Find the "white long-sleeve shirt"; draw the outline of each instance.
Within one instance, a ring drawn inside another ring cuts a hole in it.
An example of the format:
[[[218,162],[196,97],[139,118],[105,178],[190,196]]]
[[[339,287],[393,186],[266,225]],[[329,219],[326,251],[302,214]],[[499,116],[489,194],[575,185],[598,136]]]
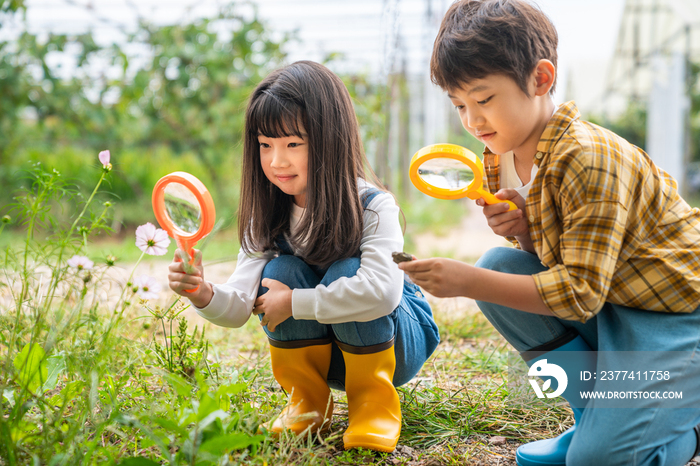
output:
[[[404,274],[392,260],[391,252],[403,250],[403,236],[399,220],[399,209],[391,193],[380,192],[372,199],[363,215],[363,236],[360,244],[361,262],[360,268],[355,276],[339,278],[328,286],[321,285],[308,289],[294,289],[292,295],[292,316],[298,320],[314,320],[325,324],[359,321],[370,321],[389,314],[398,306],[402,295]],[[217,325],[228,327],[240,327],[249,319],[257,294],[262,272],[270,258],[260,254],[249,255],[240,249],[236,269],[225,284],[213,284],[214,294],[209,304],[203,308],[194,307],[199,315]],[[371,186],[360,179],[359,183],[360,195]]]

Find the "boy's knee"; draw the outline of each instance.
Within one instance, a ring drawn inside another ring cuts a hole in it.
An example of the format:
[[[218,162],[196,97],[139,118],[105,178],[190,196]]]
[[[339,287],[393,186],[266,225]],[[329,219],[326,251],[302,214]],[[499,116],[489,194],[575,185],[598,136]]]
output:
[[[531,275],[539,273],[547,269],[541,262],[536,254],[530,253],[519,249],[506,247],[497,247],[489,250],[479,258],[475,265],[480,268],[506,273],[526,275]]]
[[[513,266],[517,261],[518,252],[522,253],[524,252],[513,248],[503,247],[498,247],[487,250],[478,260],[475,265],[477,267],[490,270],[508,273],[516,273]]]
[[[623,441],[608,432],[602,435],[594,435],[591,439],[591,431],[587,429],[585,439],[581,438],[582,431],[577,433],[574,437],[569,447],[566,458],[566,465],[580,466],[601,465],[612,466],[630,464],[631,452],[627,449],[622,447]]]

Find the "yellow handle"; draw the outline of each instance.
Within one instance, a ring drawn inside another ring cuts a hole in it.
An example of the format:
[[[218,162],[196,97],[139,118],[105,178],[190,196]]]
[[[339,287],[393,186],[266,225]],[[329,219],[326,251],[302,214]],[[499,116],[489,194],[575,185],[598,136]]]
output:
[[[484,199],[486,203],[490,205],[498,203],[508,203],[509,207],[508,211],[516,210],[517,206],[512,202],[508,200],[503,200],[496,197],[491,193],[482,189],[477,189],[469,193],[468,197],[475,200],[480,198]]]

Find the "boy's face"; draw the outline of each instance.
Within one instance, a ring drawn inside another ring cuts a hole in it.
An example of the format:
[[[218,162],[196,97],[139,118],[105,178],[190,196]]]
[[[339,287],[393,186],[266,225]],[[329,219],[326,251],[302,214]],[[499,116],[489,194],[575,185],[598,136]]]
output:
[[[516,155],[524,157],[534,155],[541,133],[538,129],[538,99],[527,96],[510,76],[495,74],[481,79],[474,80],[458,89],[449,90],[448,95],[458,112],[464,128],[471,134],[486,145],[491,152],[500,155],[512,150]],[[530,94],[534,95],[535,85],[533,84]]]

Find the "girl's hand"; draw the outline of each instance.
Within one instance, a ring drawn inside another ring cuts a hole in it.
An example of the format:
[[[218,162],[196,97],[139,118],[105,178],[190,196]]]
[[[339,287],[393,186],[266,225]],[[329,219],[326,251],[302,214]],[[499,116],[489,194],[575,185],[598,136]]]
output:
[[[486,204],[483,198],[477,199],[476,204],[483,207],[483,213],[487,220],[489,226],[495,234],[505,237],[510,236],[515,237],[523,250],[534,253],[534,248],[530,237],[528,221],[525,217],[525,201],[521,195],[514,189],[501,189],[495,195],[498,199],[505,200],[509,200],[515,203],[518,209],[509,212],[507,203]]]
[[[406,272],[414,283],[432,295],[438,297],[468,296],[469,275],[473,267],[462,262],[450,259],[442,258],[430,258],[432,259],[417,260],[402,262],[397,267]]]
[[[190,274],[185,272],[185,264],[182,259],[189,261],[189,256],[182,250],[176,249],[173,261],[169,266],[169,272],[168,276],[170,288],[179,295],[189,298],[192,303],[197,307],[202,308],[209,304],[213,296],[213,289],[210,283],[204,281],[203,275],[202,256],[201,251],[195,249],[194,273]],[[199,287],[195,292],[191,292],[184,291],[193,289]]]
[[[253,315],[264,314],[261,325],[267,325],[268,330],[273,332],[277,326],[292,316],[292,290],[286,285],[276,280],[266,278],[261,281],[262,287],[269,288],[267,292],[256,299],[253,310]]]

